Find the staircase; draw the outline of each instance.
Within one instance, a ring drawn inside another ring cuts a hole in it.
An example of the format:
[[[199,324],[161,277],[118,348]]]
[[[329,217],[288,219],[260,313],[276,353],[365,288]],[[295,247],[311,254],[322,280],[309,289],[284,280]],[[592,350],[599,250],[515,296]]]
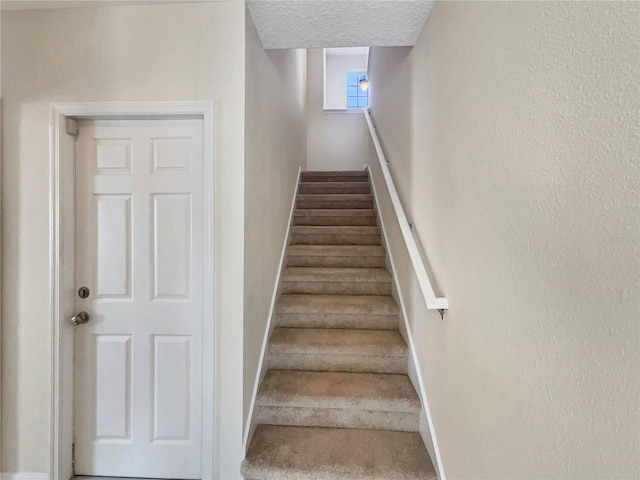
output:
[[[275,310],[276,327],[269,341],[267,373],[256,400],[257,429],[242,467],[243,478],[255,480],[412,480],[437,478],[418,431],[421,403],[407,375],[408,348],[398,331],[399,321],[398,305],[391,296],[392,276],[385,266],[385,255],[367,171],[352,172],[302,172],[285,268],[281,281],[281,294]]]

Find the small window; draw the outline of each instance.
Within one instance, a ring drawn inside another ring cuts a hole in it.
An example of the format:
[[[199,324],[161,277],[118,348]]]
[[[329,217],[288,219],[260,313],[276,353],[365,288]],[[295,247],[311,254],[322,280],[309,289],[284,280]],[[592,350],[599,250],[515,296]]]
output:
[[[323,110],[328,111],[345,111],[351,113],[360,113],[360,109],[369,107],[368,93],[361,88],[360,80],[367,77],[368,47],[349,47],[345,48],[323,48]],[[364,88],[368,88],[368,84],[363,84]]]
[[[366,74],[359,72],[347,72],[347,109],[364,108],[368,107],[368,90],[363,91],[360,86],[360,80],[366,80]]]

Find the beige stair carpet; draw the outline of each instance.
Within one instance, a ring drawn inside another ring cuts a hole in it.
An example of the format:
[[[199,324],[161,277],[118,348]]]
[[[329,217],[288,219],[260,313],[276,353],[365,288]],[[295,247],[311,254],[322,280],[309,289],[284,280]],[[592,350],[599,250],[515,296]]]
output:
[[[287,254],[287,264],[281,279],[281,293],[274,310],[275,330],[270,338],[266,360],[269,368],[258,393],[255,410],[258,426],[242,466],[242,473],[247,480],[435,480],[437,476],[418,432],[420,401],[407,375],[408,349],[399,332],[399,309],[391,294],[392,276],[385,266],[385,256],[368,174],[361,172],[302,172]]]

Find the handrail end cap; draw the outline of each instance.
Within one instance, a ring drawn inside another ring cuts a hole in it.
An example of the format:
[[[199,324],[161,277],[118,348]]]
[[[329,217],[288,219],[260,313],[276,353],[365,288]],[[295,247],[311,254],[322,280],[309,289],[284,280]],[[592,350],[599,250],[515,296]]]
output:
[[[438,297],[440,298],[435,298],[429,301],[427,307],[428,309],[437,310],[447,310],[449,309],[449,305],[447,299],[443,297]]]

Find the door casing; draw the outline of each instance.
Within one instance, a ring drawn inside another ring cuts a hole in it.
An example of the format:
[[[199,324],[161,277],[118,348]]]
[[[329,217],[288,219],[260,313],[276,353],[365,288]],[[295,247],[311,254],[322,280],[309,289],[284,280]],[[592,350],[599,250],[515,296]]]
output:
[[[52,334],[51,357],[51,385],[50,480],[68,480],[73,474],[72,468],[74,376],[74,332],[69,320],[75,311],[75,137],[67,133],[69,122],[78,119],[201,119],[203,124],[204,200],[203,218],[204,236],[203,334],[202,423],[202,480],[213,479],[214,399],[214,237],[214,188],[215,154],[214,102],[119,102],[55,103],[50,106],[50,223],[51,329]]]

